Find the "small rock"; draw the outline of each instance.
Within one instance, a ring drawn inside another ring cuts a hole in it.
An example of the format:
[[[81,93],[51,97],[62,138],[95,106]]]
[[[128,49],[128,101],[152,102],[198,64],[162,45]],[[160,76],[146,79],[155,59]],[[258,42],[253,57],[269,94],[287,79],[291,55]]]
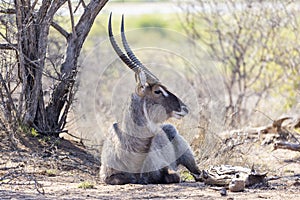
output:
[[[300,186],[300,182],[299,181],[295,181],[293,184],[293,186]]]
[[[227,192],[226,188],[222,188],[220,191],[221,196],[227,196]]]
[[[245,181],[241,179],[235,178],[233,178],[229,185],[229,190],[232,192],[239,192],[244,190],[245,188]]]

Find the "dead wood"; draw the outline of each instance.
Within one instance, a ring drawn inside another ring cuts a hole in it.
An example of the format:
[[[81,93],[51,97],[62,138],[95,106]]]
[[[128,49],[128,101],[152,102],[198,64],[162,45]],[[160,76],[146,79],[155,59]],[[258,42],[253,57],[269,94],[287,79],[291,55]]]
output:
[[[6,174],[0,177],[0,186],[5,184],[10,185],[33,185],[37,192],[41,194],[45,194],[45,192],[42,184],[39,183],[33,173],[28,173],[22,168],[19,169],[15,169],[6,173]]]
[[[276,142],[274,145],[274,150],[279,149],[286,149],[294,151],[300,151],[300,144],[296,143],[291,143],[284,141],[282,142]]]
[[[265,126],[257,127],[253,127],[241,129],[233,130],[220,134],[224,142],[227,146],[226,150],[227,149],[231,150],[235,147],[239,145],[243,144],[248,141],[256,141],[260,140],[262,145],[273,144],[278,141],[284,141],[289,142],[294,145],[289,145],[288,144],[289,148],[285,145],[279,144],[277,148],[292,149],[290,150],[297,149],[294,151],[299,151],[293,143],[300,144],[299,140],[297,136],[296,130],[300,125],[300,119],[288,116],[286,117],[282,117],[273,121],[273,123]]]
[[[259,184],[265,185],[266,181],[266,177],[267,173],[259,173],[257,172],[253,169],[248,168],[239,166],[222,165],[220,166],[214,166],[210,168],[207,170],[203,170],[202,173],[202,178],[205,183],[209,185],[222,186],[228,188],[229,186],[239,182],[244,182],[245,187],[248,187]]]

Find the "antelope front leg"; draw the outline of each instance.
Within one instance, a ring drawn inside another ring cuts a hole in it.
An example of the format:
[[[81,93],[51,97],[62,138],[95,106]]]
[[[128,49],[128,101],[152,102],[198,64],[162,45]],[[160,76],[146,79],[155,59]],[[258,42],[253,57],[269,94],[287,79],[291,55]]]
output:
[[[201,181],[203,180],[199,177],[201,176],[201,172],[198,167],[195,160],[192,150],[190,146],[184,138],[179,134],[174,126],[169,124],[166,124],[162,126],[162,127],[168,138],[173,145],[177,160],[176,161],[176,168],[178,165],[182,165],[188,169],[192,174],[196,181]]]
[[[180,175],[173,170],[168,167],[165,167],[161,169],[156,171],[144,173],[141,176],[139,183],[142,184],[165,184],[178,183],[181,181],[180,176]]]
[[[167,167],[165,168],[164,168],[161,170],[163,175],[163,183],[169,184],[174,183],[179,183],[181,181],[180,176],[177,172],[173,170],[168,167]]]
[[[189,170],[196,181],[203,181],[201,177],[201,172],[197,165],[196,164],[196,160],[195,162],[194,156],[190,150],[187,150],[177,161],[178,166],[180,164],[184,166]]]
[[[107,184],[116,185],[120,185],[132,183],[136,183],[136,181],[133,176],[132,174],[124,172],[116,174],[114,174],[110,176],[105,178],[104,182]]]
[[[169,140],[166,134],[161,130],[161,132],[156,134],[153,138],[151,144],[148,154],[144,161],[141,171],[141,180],[144,184],[151,183],[176,183],[180,182],[180,178],[178,174],[176,174],[171,165],[176,161],[176,157],[174,149],[172,144]]]

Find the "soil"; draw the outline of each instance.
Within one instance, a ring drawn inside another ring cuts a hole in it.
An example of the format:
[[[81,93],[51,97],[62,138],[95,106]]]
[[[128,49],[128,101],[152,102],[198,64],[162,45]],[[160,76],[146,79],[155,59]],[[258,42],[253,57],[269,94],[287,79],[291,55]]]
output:
[[[227,199],[300,199],[300,165],[299,152],[292,152],[288,150],[283,150],[269,151],[268,147],[258,146],[257,150],[261,153],[259,155],[268,159],[267,163],[270,169],[268,185],[254,188],[247,188],[244,192],[227,192],[226,196],[222,196],[220,192],[222,188],[205,185],[204,183],[191,181],[178,184],[161,185],[141,185],[133,184],[113,186],[101,183],[98,176],[100,163],[93,155],[90,150],[80,143],[64,139],[57,139],[46,137],[23,136],[13,139],[7,135],[1,133],[0,156],[0,199]],[[14,144],[10,141],[15,141]]]

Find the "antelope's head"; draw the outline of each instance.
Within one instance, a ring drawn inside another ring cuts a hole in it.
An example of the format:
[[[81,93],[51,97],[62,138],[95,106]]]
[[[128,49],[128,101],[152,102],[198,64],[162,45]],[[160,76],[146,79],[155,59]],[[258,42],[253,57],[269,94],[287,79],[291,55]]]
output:
[[[113,35],[111,24],[111,18],[112,14],[110,14],[108,29],[110,41],[115,51],[123,62],[132,70],[135,72],[136,82],[137,80],[136,95],[142,100],[143,104],[143,112],[147,114],[151,120],[157,123],[159,122],[163,122],[169,118],[174,117],[178,119],[184,117],[189,112],[187,107],[177,96],[172,93],[163,85],[161,83],[158,78],[147,69],[139,60],[134,54],[130,48],[126,39],[124,31],[124,18],[122,15],[121,30],[121,35],[123,46],[126,52],[126,54],[122,52],[115,39]]]

